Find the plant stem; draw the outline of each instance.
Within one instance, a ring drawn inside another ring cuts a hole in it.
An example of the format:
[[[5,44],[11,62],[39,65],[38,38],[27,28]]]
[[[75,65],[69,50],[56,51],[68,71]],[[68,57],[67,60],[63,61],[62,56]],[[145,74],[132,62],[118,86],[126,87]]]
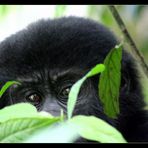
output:
[[[135,55],[137,60],[139,61],[142,68],[146,76],[148,77],[148,66],[145,61],[144,58],[138,49],[135,43],[131,37],[125,25],[118,12],[115,6],[113,5],[109,5],[111,6],[108,6],[113,16],[120,28],[123,34],[126,41],[127,41],[131,48],[131,50]]]

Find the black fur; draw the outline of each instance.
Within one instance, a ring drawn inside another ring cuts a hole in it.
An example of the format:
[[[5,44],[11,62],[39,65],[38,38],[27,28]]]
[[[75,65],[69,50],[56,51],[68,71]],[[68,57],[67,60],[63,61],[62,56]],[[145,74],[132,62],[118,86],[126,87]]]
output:
[[[99,63],[102,63],[108,53],[118,42],[112,32],[109,31],[106,27],[91,20],[77,17],[67,17],[51,20],[41,20],[28,26],[27,28],[9,37],[0,44],[0,83],[1,87],[6,81],[13,80],[21,81],[22,86],[13,86],[5,93],[0,102],[0,108],[10,105],[14,103],[23,102],[27,102],[26,96],[30,93],[39,92],[43,98],[40,103],[36,104],[35,105],[39,111],[44,110],[56,115],[58,115],[61,108],[63,108],[66,114],[66,98],[62,99],[59,97],[59,93],[62,87],[70,86],[90,70],[94,66]],[[145,105],[141,91],[141,87],[138,81],[136,66],[133,61],[133,58],[125,52],[123,53],[122,68],[122,80],[120,96],[120,106],[121,112],[117,120],[113,120],[107,117],[103,112],[103,110],[97,94],[98,80],[98,76],[88,79],[84,84],[79,95],[78,102],[74,114],[93,115],[103,119],[114,126],[122,132],[127,141],[131,141],[135,142],[142,141],[148,141],[148,120],[147,111],[144,110]]]

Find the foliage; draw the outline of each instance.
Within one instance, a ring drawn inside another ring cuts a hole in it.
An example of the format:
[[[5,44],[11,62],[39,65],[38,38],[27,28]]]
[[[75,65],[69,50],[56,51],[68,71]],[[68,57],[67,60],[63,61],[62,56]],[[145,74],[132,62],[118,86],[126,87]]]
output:
[[[99,64],[97,65],[82,78],[77,82],[74,84],[69,94],[68,105],[67,104],[68,114],[68,119],[69,119],[71,118],[74,107],[75,106],[79,91],[82,84],[86,79],[99,73],[103,71],[104,71],[105,67],[103,64]]]
[[[100,99],[104,107],[104,111],[109,117],[116,118],[120,111],[119,110],[119,93],[121,77],[121,68],[122,50],[122,45],[118,45],[120,46],[117,46],[113,49],[110,52],[107,56],[104,61],[104,65],[106,66],[106,70],[103,72],[101,74],[99,82],[99,93]]]
[[[63,15],[65,12],[67,7],[65,6],[67,5],[56,5],[55,11],[55,15],[54,13],[55,17],[59,17]]]
[[[29,137],[35,131],[39,128],[48,126],[60,120],[60,117],[51,117],[53,116],[46,114],[45,116],[43,113],[39,113],[37,112],[35,107],[29,104],[25,103],[22,103],[18,104],[8,107],[5,108],[0,111],[0,142],[3,143],[16,143],[21,142],[25,139]]]
[[[60,117],[52,117],[52,116],[48,114],[44,114],[43,112],[39,113],[36,111],[35,107],[29,104],[25,103],[21,103],[15,105],[4,108],[0,113],[3,117],[0,119],[0,142],[3,143],[12,143],[25,142],[25,143],[42,142],[47,143],[52,142],[50,143],[57,142],[55,143],[64,142],[72,142],[78,138],[78,135],[90,140],[109,143],[119,142],[122,143],[126,142],[122,136],[115,128],[108,124],[104,121],[95,117],[77,116],[74,117],[67,121],[67,120],[63,122],[60,122]],[[16,110],[15,114],[14,114],[13,110]],[[7,117],[3,118],[5,116]],[[57,124],[54,123],[59,123]]]
[[[0,99],[2,96],[9,87],[15,84],[20,85],[21,85],[19,82],[15,81],[8,81],[2,88],[0,91]]]

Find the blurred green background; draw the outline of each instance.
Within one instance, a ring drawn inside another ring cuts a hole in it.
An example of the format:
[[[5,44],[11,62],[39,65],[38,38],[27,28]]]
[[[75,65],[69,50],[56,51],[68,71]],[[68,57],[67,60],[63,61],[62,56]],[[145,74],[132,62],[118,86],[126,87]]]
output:
[[[71,16],[69,15],[85,17],[93,19],[102,23],[109,27],[116,35],[121,41],[123,38],[123,36],[120,31],[118,26],[115,21],[107,6],[108,5],[0,5],[0,41],[4,40],[6,37],[24,28],[30,23],[38,20],[43,18],[47,19],[48,18],[52,18],[64,16]],[[148,64],[148,5],[118,5],[117,8],[132,37],[136,43],[137,47],[140,49],[144,56]],[[144,94],[147,101],[148,101],[148,81],[146,77],[142,74],[143,75],[140,75],[142,83]]]

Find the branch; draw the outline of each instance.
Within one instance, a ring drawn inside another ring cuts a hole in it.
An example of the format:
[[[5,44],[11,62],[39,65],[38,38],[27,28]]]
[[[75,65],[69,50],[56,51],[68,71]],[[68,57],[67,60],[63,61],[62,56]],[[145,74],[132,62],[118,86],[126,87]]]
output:
[[[128,43],[131,47],[132,52],[136,55],[137,60],[139,61],[144,72],[147,77],[148,77],[148,66],[145,61],[144,58],[136,46],[135,42],[133,41],[129,33],[128,32],[126,27],[119,14],[115,6],[111,5],[109,6],[108,6],[113,16],[120,28],[124,36],[124,37]]]

